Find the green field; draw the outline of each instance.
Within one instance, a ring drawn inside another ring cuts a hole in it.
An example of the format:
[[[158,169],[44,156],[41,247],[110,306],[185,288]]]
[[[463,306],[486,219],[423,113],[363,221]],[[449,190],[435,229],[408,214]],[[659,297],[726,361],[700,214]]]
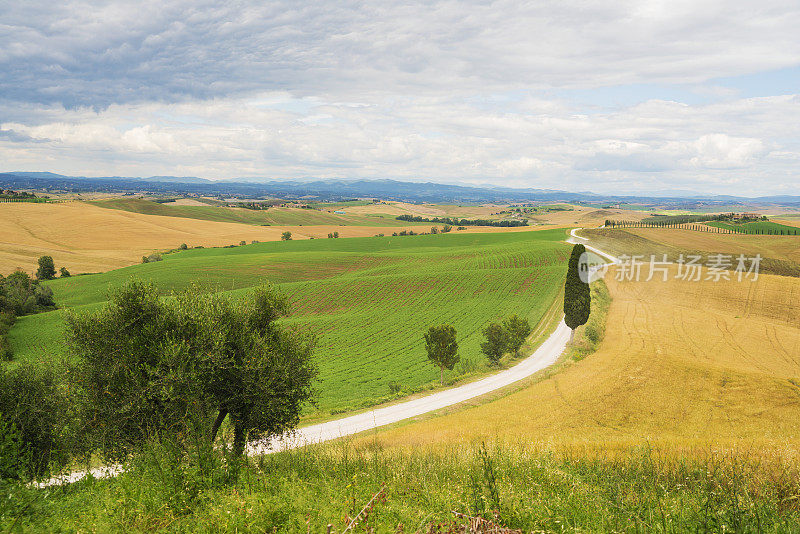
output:
[[[233,208],[222,206],[185,206],[154,202],[149,200],[134,198],[121,198],[112,200],[92,201],[88,203],[101,207],[150,215],[156,215],[245,224],[281,226],[316,225],[337,226],[341,225],[366,226],[403,226],[402,221],[396,221],[394,217],[379,214],[354,216],[337,214],[311,209],[273,207],[266,210],[251,210],[243,208]],[[324,209],[341,209],[333,204],[328,204]],[[358,205],[369,204],[369,202],[363,202],[349,205]]]
[[[800,229],[790,226],[767,221],[756,221],[738,224],[726,222],[710,222],[706,224],[709,226],[731,230],[742,233],[753,234],[776,234],[781,235],[781,231],[786,235],[796,235],[800,233]]]
[[[319,413],[337,412],[367,405],[387,396],[392,381],[411,391],[435,382],[439,372],[427,361],[421,335],[429,325],[450,322],[457,328],[462,361],[448,377],[453,378],[485,365],[485,357],[480,354],[481,329],[489,322],[515,312],[537,324],[560,295],[570,245],[563,243],[564,230],[526,232],[457,234],[267,242],[233,248],[198,249],[165,255],[164,260],[103,273],[50,281],[58,305],[90,310],[104,303],[108,290],[119,286],[132,277],[154,281],[164,293],[184,288],[195,282],[234,296],[266,279],[278,284],[294,303],[292,316],[284,320],[287,324],[311,328],[320,338],[316,354],[319,367]],[[48,361],[66,352],[61,341],[63,310],[20,318],[9,335],[17,361]]]

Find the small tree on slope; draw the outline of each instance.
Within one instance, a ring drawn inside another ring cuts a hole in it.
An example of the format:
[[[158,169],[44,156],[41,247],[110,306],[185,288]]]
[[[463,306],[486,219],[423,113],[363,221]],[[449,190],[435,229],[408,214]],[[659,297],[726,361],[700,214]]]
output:
[[[503,328],[506,333],[508,341],[508,349],[514,351],[515,356],[519,357],[519,350],[532,331],[528,320],[522,318],[517,315],[512,315],[503,322]]]
[[[456,329],[451,325],[444,324],[437,326],[431,326],[424,336],[428,358],[435,364],[440,367],[440,379],[442,384],[444,384],[443,372],[445,368],[452,370],[455,365],[459,360],[458,351],[458,345],[456,341]]]
[[[492,364],[498,363],[504,353],[506,352],[508,344],[507,333],[503,327],[499,323],[493,322],[486,327],[483,331],[486,341],[481,344],[481,350],[488,358]]]
[[[36,274],[36,278],[40,280],[50,280],[55,278],[56,272],[53,259],[51,256],[43,256],[38,259],[38,268]]]
[[[569,261],[565,285],[564,305],[565,323],[572,330],[570,340],[573,340],[575,329],[587,322],[590,314],[590,305],[591,301],[589,284],[581,279],[579,269],[580,258],[586,251],[585,247],[581,244],[577,244],[573,248]]]

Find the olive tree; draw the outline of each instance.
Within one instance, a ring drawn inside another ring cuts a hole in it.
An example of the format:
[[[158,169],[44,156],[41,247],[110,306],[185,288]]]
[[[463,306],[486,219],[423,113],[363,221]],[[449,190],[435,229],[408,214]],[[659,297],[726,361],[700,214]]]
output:
[[[286,330],[275,322],[289,311],[285,298],[270,286],[258,288],[242,299],[235,301],[192,288],[169,299],[160,299],[154,285],[133,280],[111,295],[109,304],[99,312],[67,314],[67,344],[77,360],[73,381],[82,398],[82,417],[86,438],[109,458],[123,458],[154,436],[184,441],[200,432],[213,441],[220,424],[229,414],[234,432],[234,453],[241,456],[248,438],[281,433],[297,424],[302,405],[312,397],[312,382],[315,372],[311,359],[313,340],[305,335]]]

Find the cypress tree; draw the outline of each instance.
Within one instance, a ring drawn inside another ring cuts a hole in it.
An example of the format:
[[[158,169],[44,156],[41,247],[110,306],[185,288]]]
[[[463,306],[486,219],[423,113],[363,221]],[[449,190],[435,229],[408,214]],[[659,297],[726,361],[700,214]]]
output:
[[[581,279],[579,269],[579,262],[581,255],[587,252],[583,244],[576,244],[573,248],[569,261],[565,286],[564,305],[565,323],[572,330],[570,340],[574,337],[574,332],[577,327],[586,323],[590,314],[590,291],[589,284]]]

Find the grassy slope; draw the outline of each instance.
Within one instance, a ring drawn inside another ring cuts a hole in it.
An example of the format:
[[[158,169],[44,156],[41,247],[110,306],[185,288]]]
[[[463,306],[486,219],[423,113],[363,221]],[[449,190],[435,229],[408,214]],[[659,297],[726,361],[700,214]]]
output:
[[[211,206],[184,206],[167,203],[158,203],[142,199],[115,199],[90,202],[99,207],[152,215],[157,215],[224,222],[232,222],[257,225],[292,226],[299,225],[319,225],[334,226],[338,225],[383,226],[402,226],[401,221],[396,221],[391,217],[383,217],[375,215],[363,215],[353,216],[330,213],[323,211],[295,208],[286,208],[276,207],[261,211],[248,209]]]
[[[374,438],[384,446],[417,446],[494,439],[535,441],[570,447],[585,445],[605,450],[661,441],[676,449],[698,444],[744,441],[795,448],[800,440],[800,430],[795,423],[800,417],[800,310],[795,306],[800,293],[800,280],[763,274],[757,282],[625,282],[616,282],[612,272],[607,281],[613,298],[604,339],[597,352],[533,386],[497,401],[419,423],[409,424],[379,433]]]
[[[89,480],[67,487],[42,490],[16,489],[19,504],[0,517],[0,530],[10,531],[14,522],[22,532],[249,532],[312,533],[345,532],[352,518],[384,487],[385,491],[351,532],[465,533],[484,532],[796,532],[800,514],[795,497],[800,489],[796,464],[731,453],[710,454],[705,458],[676,459],[645,449],[611,461],[582,454],[563,457],[523,447],[451,449],[400,454],[375,448],[327,447],[284,452],[259,459],[243,469],[238,482],[230,486],[211,483],[207,470],[171,470],[147,461],[143,467],[110,480]],[[469,520],[452,513],[486,517],[498,525],[522,530],[469,529]],[[218,468],[214,473],[220,479],[226,473]]]
[[[737,224],[725,222],[715,222],[705,223],[709,226],[744,232],[752,234],[769,232],[778,233],[782,231],[788,235],[788,233],[797,231],[796,227],[785,225],[770,221],[756,221],[741,224]]]
[[[581,235],[589,237],[596,246],[615,254],[642,255],[647,258],[654,254],[659,259],[666,253],[670,261],[674,261],[682,254],[697,254],[705,256],[721,253],[736,256],[743,254],[748,258],[760,253],[763,259],[761,266],[763,272],[800,277],[800,239],[793,236],[772,236],[729,234],[718,234],[678,229],[642,228],[638,229],[589,229],[581,231]]]
[[[320,410],[337,411],[356,407],[388,395],[388,383],[394,381],[411,390],[436,380],[437,372],[426,359],[421,334],[429,325],[452,322],[458,330],[462,361],[451,376],[471,371],[485,360],[479,352],[480,331],[488,321],[516,312],[537,324],[560,293],[568,245],[559,242],[564,236],[563,229],[553,231],[439,235],[259,243],[236,248],[191,250],[164,256],[164,261],[134,266],[100,274],[53,281],[51,285],[59,305],[90,308],[103,302],[107,291],[134,276],[155,281],[163,291],[178,290],[194,282],[235,293],[269,278],[293,299],[295,312],[285,322],[310,328],[319,335],[317,357],[320,368]],[[64,350],[59,339],[63,311],[21,318],[9,335],[19,360],[45,360],[56,357]]]

